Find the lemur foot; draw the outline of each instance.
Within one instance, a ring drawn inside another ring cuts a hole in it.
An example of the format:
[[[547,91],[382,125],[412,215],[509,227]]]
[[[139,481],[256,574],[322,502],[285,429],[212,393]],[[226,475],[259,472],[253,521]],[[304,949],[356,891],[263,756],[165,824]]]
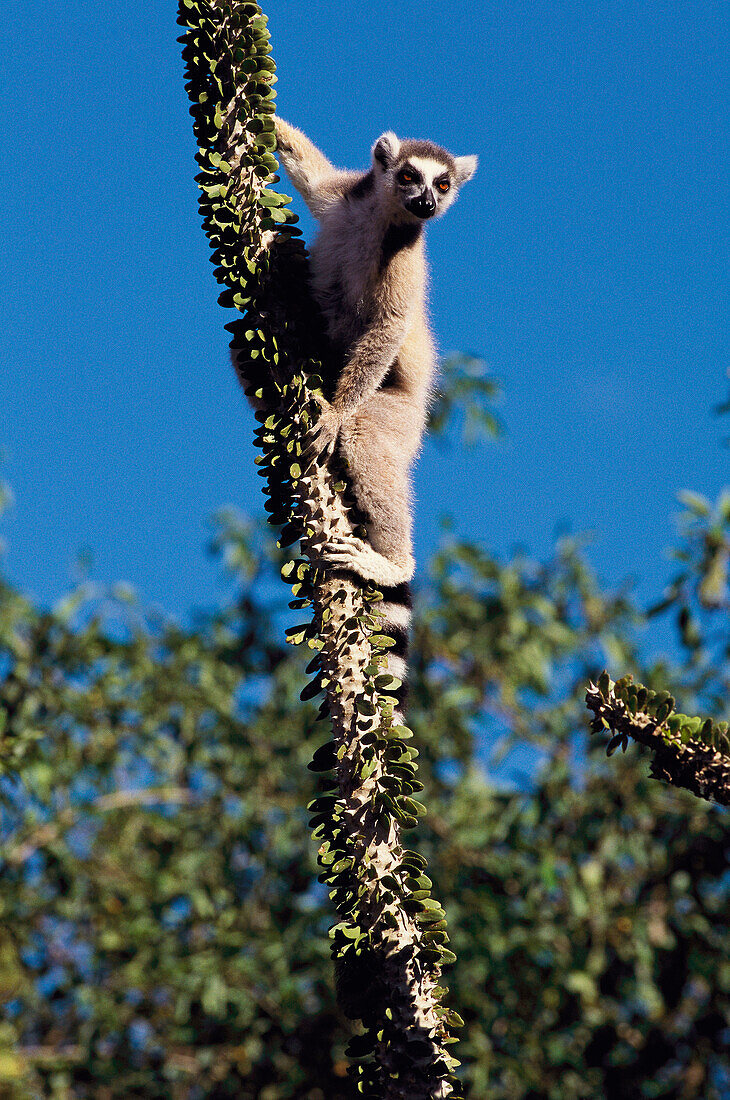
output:
[[[351,570],[364,579],[369,579],[379,585],[394,586],[410,580],[415,573],[415,562],[411,554],[405,563],[400,564],[396,563],[374,550],[370,545],[355,537],[335,536],[320,551],[321,560],[331,568]]]
[[[332,405],[321,400],[320,404],[321,412],[311,431],[304,453],[304,457],[308,463],[313,462],[323,454],[326,458],[333,452],[342,426],[342,416]]]

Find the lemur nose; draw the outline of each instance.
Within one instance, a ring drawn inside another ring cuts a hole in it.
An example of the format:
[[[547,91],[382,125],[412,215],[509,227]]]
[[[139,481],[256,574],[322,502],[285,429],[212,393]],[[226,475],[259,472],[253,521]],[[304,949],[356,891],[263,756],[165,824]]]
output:
[[[409,210],[421,218],[428,218],[434,214],[436,207],[435,200],[431,194],[426,192],[420,195],[409,203]]]

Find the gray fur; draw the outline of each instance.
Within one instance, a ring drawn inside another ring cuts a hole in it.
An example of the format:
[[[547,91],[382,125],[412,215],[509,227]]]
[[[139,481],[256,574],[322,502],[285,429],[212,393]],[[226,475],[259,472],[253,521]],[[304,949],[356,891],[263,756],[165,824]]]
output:
[[[455,158],[446,150],[434,143],[422,140],[406,139],[401,143],[399,160],[404,161],[413,156],[432,160],[443,163],[450,171],[455,171]]]
[[[278,153],[290,179],[322,226],[311,251],[311,288],[325,318],[329,339],[346,354],[331,403],[324,403],[311,452],[340,448],[358,504],[367,517],[368,542],[353,537],[335,541],[326,547],[322,557],[334,567],[348,569],[383,586],[397,586],[411,579],[414,569],[411,535],[410,468],[421,443],[433,383],[434,349],[426,317],[426,270],[422,230],[425,218],[441,214],[452,204],[461,184],[474,174],[476,157],[456,157],[432,142],[399,139],[392,131],[382,135],[374,145],[372,167],[366,174],[337,170],[301,131],[275,118]],[[405,626],[402,615],[393,626]]]

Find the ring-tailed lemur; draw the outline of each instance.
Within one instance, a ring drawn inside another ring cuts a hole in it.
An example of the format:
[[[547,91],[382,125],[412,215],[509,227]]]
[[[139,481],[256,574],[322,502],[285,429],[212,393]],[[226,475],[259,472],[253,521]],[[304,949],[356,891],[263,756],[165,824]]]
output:
[[[426,220],[443,213],[476,170],[476,156],[455,157],[430,141],[399,140],[393,132],[384,133],[373,146],[371,169],[365,173],[337,170],[302,132],[276,117],[276,135],[280,158],[291,180],[322,227],[311,251],[311,289],[325,319],[330,351],[337,366],[329,402],[324,403],[310,446],[312,454],[339,448],[358,504],[366,518],[367,542],[355,537],[334,540],[322,550],[325,562],[375,582],[383,591],[384,601],[380,607],[397,647],[389,653],[389,671],[405,680],[405,655],[411,603],[408,583],[414,572],[411,535],[410,468],[421,443],[433,384],[434,352],[426,316],[425,291],[427,273],[421,231]]]

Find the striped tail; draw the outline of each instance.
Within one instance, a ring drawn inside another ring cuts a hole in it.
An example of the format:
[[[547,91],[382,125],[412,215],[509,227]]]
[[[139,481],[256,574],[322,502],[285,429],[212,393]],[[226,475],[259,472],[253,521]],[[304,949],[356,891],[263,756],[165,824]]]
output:
[[[401,687],[391,693],[399,700],[393,715],[397,722],[404,724],[409,694],[407,657],[409,646],[409,632],[412,615],[412,595],[410,585],[406,582],[390,587],[382,587],[383,601],[375,606],[383,617],[383,622],[379,629],[395,641],[395,645],[388,649],[388,672],[402,681]]]

